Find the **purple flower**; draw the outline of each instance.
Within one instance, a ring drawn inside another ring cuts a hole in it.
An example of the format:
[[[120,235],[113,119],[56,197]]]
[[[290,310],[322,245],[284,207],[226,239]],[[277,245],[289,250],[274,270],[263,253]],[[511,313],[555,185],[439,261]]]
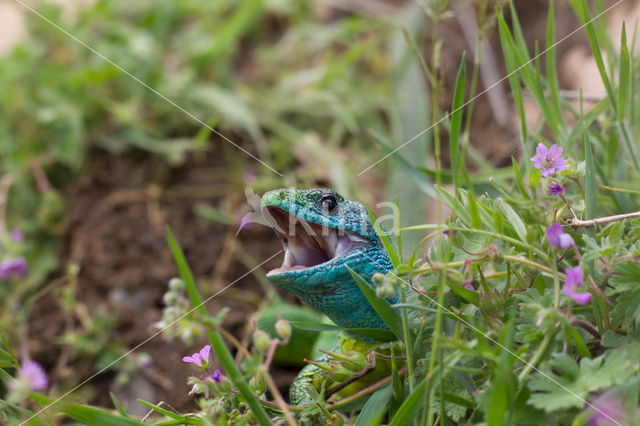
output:
[[[212,373],[209,377],[216,383],[220,383],[222,380],[222,375],[220,370],[218,369],[216,369],[213,374]]]
[[[17,228],[13,228],[11,232],[11,237],[14,242],[18,243],[22,242],[24,238],[23,234],[21,230]]]
[[[44,370],[40,364],[32,360],[28,360],[23,362],[19,369],[18,377],[25,379],[30,385],[31,389],[36,390],[41,390],[46,388],[48,384],[48,379],[47,375]]]
[[[576,290],[583,286],[583,273],[579,265],[573,268],[569,268],[565,270],[566,278],[565,283],[563,287],[563,292],[575,300],[578,304],[583,305],[587,304],[590,301],[591,295],[588,291],[578,293]]]
[[[191,356],[186,356],[182,358],[182,362],[190,363],[197,367],[203,369],[209,367],[209,358],[211,347],[210,343],[203,347],[199,352],[195,353]]]
[[[544,144],[540,143],[536,149],[536,156],[532,157],[530,161],[534,162],[534,167],[542,170],[542,176],[548,176],[552,174],[557,170],[564,170],[566,167],[566,160],[561,157],[563,150],[564,149],[554,144],[548,149]]]
[[[561,184],[557,183],[555,183],[548,185],[548,187],[547,187],[551,195],[562,195],[564,192],[564,188]]]
[[[249,184],[255,181],[257,176],[255,172],[251,170],[248,170],[243,173],[242,179],[245,184]]]
[[[7,280],[12,277],[23,277],[27,270],[27,263],[25,259],[21,258],[13,258],[0,262],[0,280]]]
[[[573,238],[568,234],[563,232],[562,226],[558,223],[555,223],[547,228],[547,238],[551,246],[557,248],[566,248],[571,246],[575,244]]]
[[[588,424],[590,426],[601,426],[613,424],[614,421],[619,424],[623,421],[624,405],[623,400],[613,395],[601,394],[591,401],[591,407],[592,411]]]

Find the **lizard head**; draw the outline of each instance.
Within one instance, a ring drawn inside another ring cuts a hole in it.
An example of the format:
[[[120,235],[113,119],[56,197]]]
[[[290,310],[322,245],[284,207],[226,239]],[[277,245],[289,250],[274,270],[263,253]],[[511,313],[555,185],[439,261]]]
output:
[[[267,277],[276,285],[295,294],[308,303],[328,316],[339,325],[346,327],[385,327],[359,290],[345,266],[349,266],[369,282],[373,272],[388,272],[392,267],[371,222],[366,208],[358,202],[347,199],[328,189],[279,189],[267,193],[262,197],[261,210],[265,218],[274,229],[282,241],[285,254],[283,264],[267,273]]]

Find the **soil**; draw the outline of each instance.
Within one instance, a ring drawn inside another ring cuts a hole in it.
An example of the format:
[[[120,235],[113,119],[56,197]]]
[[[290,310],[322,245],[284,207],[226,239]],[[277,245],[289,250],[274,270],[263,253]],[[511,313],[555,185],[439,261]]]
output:
[[[242,208],[244,186],[224,177],[228,171],[214,155],[203,158],[191,158],[180,168],[170,168],[163,159],[139,153],[118,156],[103,154],[94,156],[87,169],[86,180],[69,189],[66,197],[70,209],[63,230],[67,243],[61,254],[62,264],[74,263],[79,266],[77,299],[92,315],[96,312],[108,312],[116,318],[116,324],[107,336],[128,349],[143,344],[136,352],[150,354],[151,363],[131,378],[127,386],[118,386],[113,382],[115,374],[110,372],[94,379],[87,385],[95,390],[89,402],[105,406],[112,406],[107,390],[115,392],[135,412],[147,412],[134,401],[139,397],[153,402],[166,401],[182,412],[194,408],[186,381],[193,372],[180,358],[202,347],[203,340],[188,348],[178,341],[168,342],[159,337],[143,343],[155,330],[150,326],[162,318],[163,299],[169,279],[178,275],[165,238],[165,228],[170,227],[182,246],[195,276],[203,283],[205,297],[246,273],[248,268],[236,260],[234,254],[239,249],[260,263],[277,252],[281,246],[268,229],[256,226],[241,234],[239,240],[227,238],[230,233],[235,237],[236,227],[205,220],[194,214],[194,206],[200,202],[214,207],[221,203]],[[233,289],[222,293],[207,303],[208,310],[214,314],[224,307],[231,308],[223,323],[224,328],[236,336],[244,335],[247,319],[256,308],[256,303],[245,296],[251,292],[259,297],[263,294],[262,288],[251,274],[233,284]],[[67,315],[56,298],[50,294],[39,303],[30,328],[33,341],[56,342],[65,331]],[[63,345],[55,344],[46,347],[35,345],[35,359],[42,360],[49,371],[56,371],[51,382],[60,383],[72,375],[78,382],[94,373],[92,362],[73,365],[72,371],[58,361],[66,356]],[[275,376],[285,391],[296,372],[280,369]],[[264,267],[276,267],[280,259],[276,257]],[[193,196],[177,196],[186,192]]]

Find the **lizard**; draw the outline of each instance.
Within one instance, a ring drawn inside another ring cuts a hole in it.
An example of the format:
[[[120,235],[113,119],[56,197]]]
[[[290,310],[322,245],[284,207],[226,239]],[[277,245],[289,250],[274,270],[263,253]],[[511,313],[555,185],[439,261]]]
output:
[[[317,188],[308,190],[292,189],[278,189],[265,193],[261,200],[260,210],[281,240],[285,254],[283,264],[267,273],[267,278],[275,285],[294,294],[303,301],[329,318],[338,326],[347,329],[368,328],[389,329],[368,301],[345,266],[348,266],[371,285],[374,273],[387,273],[393,269],[392,263],[380,240],[363,204],[343,197],[330,189]],[[314,395],[323,388],[327,389],[338,384],[322,371],[318,363],[311,363],[301,370],[290,388],[290,401],[297,405],[307,404],[315,400]],[[354,351],[364,355],[382,343],[361,334],[343,331],[337,340],[337,353],[350,354]],[[353,382],[336,393],[337,397],[353,394],[373,381],[388,375],[389,363],[379,362],[377,366],[362,380]],[[391,303],[397,303],[397,297],[386,299]]]

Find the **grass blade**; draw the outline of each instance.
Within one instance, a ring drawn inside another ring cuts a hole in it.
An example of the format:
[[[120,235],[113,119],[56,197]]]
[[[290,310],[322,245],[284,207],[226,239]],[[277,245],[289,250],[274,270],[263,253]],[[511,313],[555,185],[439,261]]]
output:
[[[113,404],[116,409],[120,415],[127,418],[131,418],[124,407],[121,402],[113,392],[110,392],[110,396]]]
[[[394,267],[398,267],[401,263],[400,259],[399,254],[395,249],[389,237],[386,232],[382,228],[379,223],[376,217],[374,216],[372,211],[369,208],[368,211],[369,217],[373,225],[375,230],[383,245]]]
[[[71,418],[85,424],[93,425],[116,426],[138,426],[147,425],[147,423],[143,423],[136,420],[124,417],[103,409],[81,404],[64,404],[63,402],[61,411]],[[46,405],[53,402],[53,398],[37,393],[33,392],[28,395],[40,405]]]
[[[548,13],[546,35],[546,77],[549,94],[551,101],[551,105],[555,111],[559,120],[563,126],[565,126],[564,117],[562,111],[562,107],[560,99],[558,79],[556,70],[555,45],[555,17],[554,2],[550,0]]]
[[[225,344],[221,336],[215,332],[208,332],[207,335],[219,360],[228,376],[250,407],[258,423],[264,426],[272,425],[260,403],[247,384],[237,367],[231,354]],[[192,304],[201,315],[208,316],[208,313],[196,285],[191,271],[188,265],[184,254],[171,230],[167,228],[166,233],[166,237],[179,272],[182,279],[185,283],[187,294]]]
[[[464,150],[459,146],[460,142],[463,112],[463,106],[465,97],[466,75],[466,59],[463,54],[458,71],[453,96],[452,111],[450,119],[450,156],[454,187],[456,190],[460,185],[460,181],[464,168]]]
[[[369,399],[356,420],[355,426],[360,426],[379,425],[388,407],[388,403],[393,393],[393,388],[389,385],[375,392]]]
[[[374,290],[367,281],[363,279],[360,275],[348,266],[345,265],[351,275],[360,289],[374,309],[393,333],[397,336],[398,340],[403,340],[403,333],[402,322],[399,313],[385,300],[377,297]]]
[[[501,210],[514,228],[518,236],[523,242],[527,242],[527,230],[525,224],[521,218],[512,207],[501,198],[498,198],[496,201]]]
[[[428,379],[423,379],[414,389],[414,390],[405,400],[393,417],[388,426],[402,426],[410,424],[417,416],[417,415],[424,405],[424,395],[427,389]]]
[[[597,194],[596,173],[591,144],[589,139],[588,132],[585,131],[583,139],[585,158],[586,173],[585,180],[585,219],[591,219],[596,217],[597,205]]]
[[[525,113],[520,77],[518,73],[514,72],[517,67],[514,53],[515,47],[512,41],[511,35],[503,16],[499,14],[498,19],[498,25],[499,35],[508,75],[508,79],[511,89],[512,94],[520,122],[520,126],[521,138],[524,144],[528,139],[528,130]]]
[[[394,333],[384,329],[368,328],[344,328],[331,324],[302,322],[296,321],[288,321],[295,328],[312,331],[347,331],[347,332],[365,335],[379,341],[388,342],[397,340]]]
[[[621,121],[626,118],[629,107],[629,103],[631,67],[631,61],[629,51],[627,44],[626,29],[624,21],[623,23],[621,33],[621,44],[619,72],[618,99],[618,120]]]
[[[614,93],[613,88],[607,73],[595,29],[588,10],[586,0],[571,0],[571,4],[577,16],[585,24],[585,28],[590,46],[596,62],[598,70],[606,90],[608,99],[609,99],[614,110],[617,110],[617,106],[615,102],[616,97]]]
[[[138,398],[138,402],[150,408],[155,411],[175,420],[183,422],[185,424],[191,424],[202,425],[203,423],[201,420],[196,418],[183,416],[172,411],[163,408],[158,405],[149,402]]]

